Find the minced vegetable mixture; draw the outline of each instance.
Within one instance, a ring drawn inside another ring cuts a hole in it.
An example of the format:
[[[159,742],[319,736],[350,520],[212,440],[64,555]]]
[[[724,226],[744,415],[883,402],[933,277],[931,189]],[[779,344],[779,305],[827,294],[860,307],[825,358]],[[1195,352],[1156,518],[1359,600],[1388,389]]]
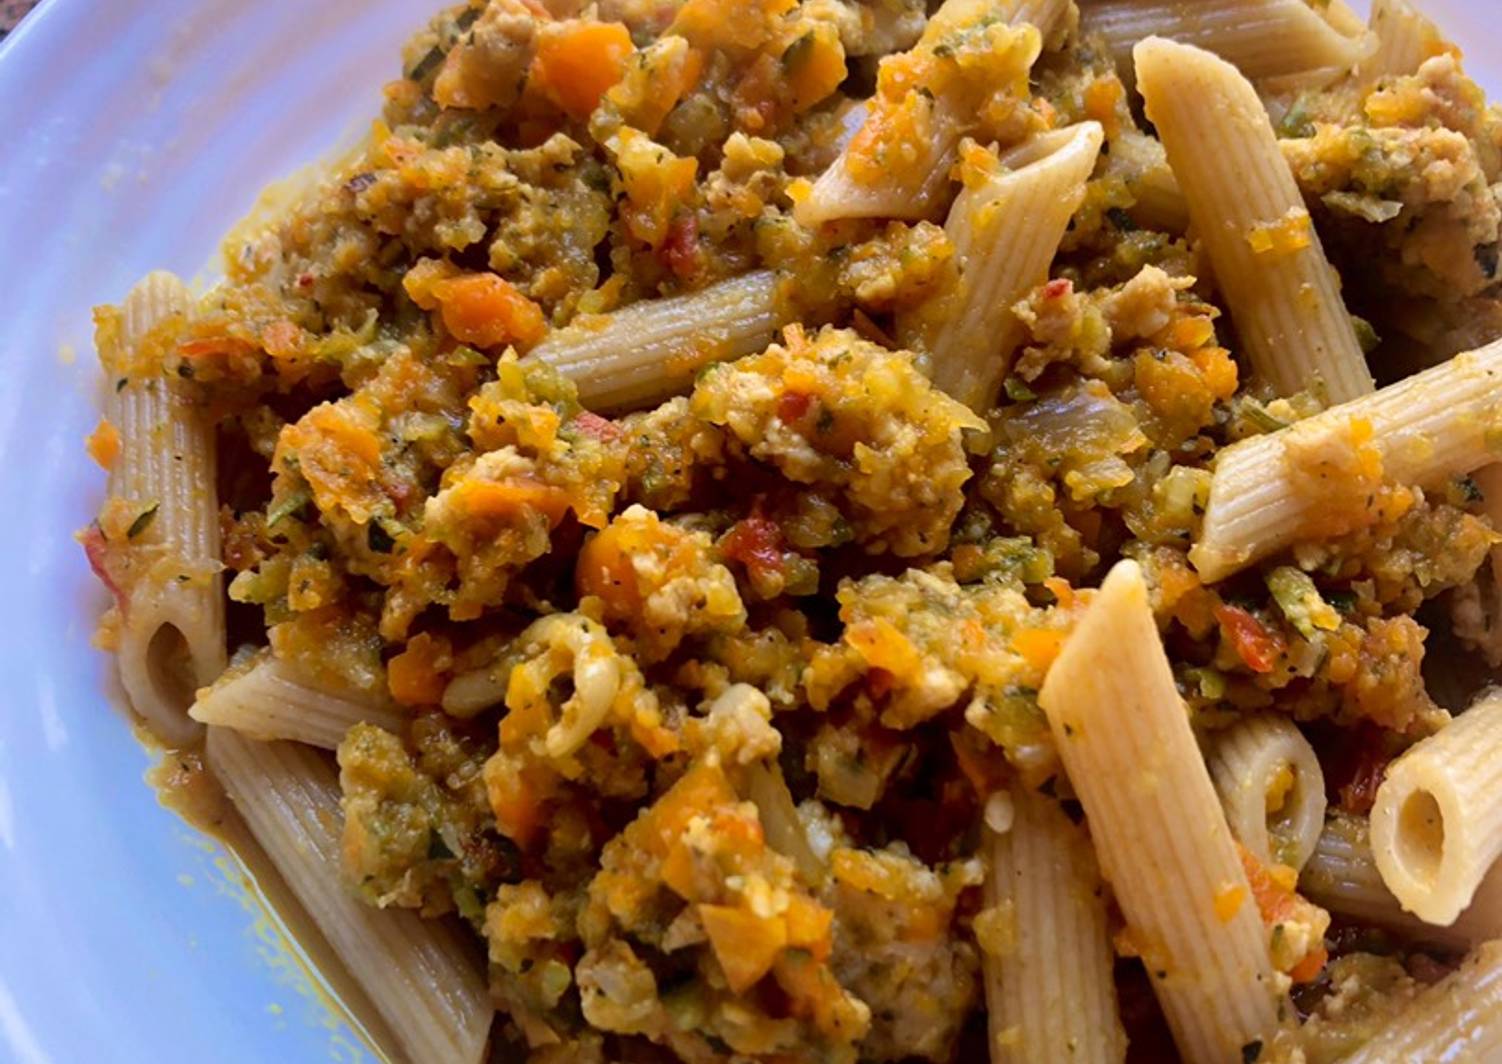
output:
[[[232,650],[266,645],[328,681],[389,696],[411,712],[402,734],[357,725],[339,746],[347,878],[366,901],[465,920],[487,949],[501,1060],[974,1061],[986,1053],[979,954],[1000,932],[983,905],[979,829],[987,796],[1014,774],[1077,813],[1035,692],[1110,562],[1139,560],[1193,724],[1206,733],[1267,707],[1306,723],[1339,807],[1364,814],[1384,763],[1447,719],[1423,682],[1427,635],[1434,626],[1502,654],[1484,573],[1498,539],[1471,480],[1353,500],[1360,518],[1213,587],[1187,563],[1218,448],[1321,410],[1320,388],[1282,399],[1248,376],[1192,238],[1154,229],[1136,189],[1162,159],[1108,55],[1070,22],[1046,39],[987,0],[937,30],[912,0],[529,0],[475,0],[446,9],[409,42],[367,146],[269,224],[228,246],[229,278],[113,375],[168,375],[217,421]],[[1502,334],[1497,282],[1502,121],[1446,50],[1409,76],[1272,98],[1269,108],[1381,379]],[[1025,334],[998,406],[981,416],[936,389],[892,339],[894,315],[924,300],[956,266],[942,219],[851,219],[806,229],[793,214],[875,93],[880,116],[852,148],[858,180],[899,173],[924,125],[922,94],[959,84],[971,104],[955,175],[1039,131],[1095,118],[1107,142],[1048,280],[1015,306]],[[571,381],[526,354],[555,328],[641,300],[686,293],[758,269],[775,271],[783,328],[766,351],[685,374],[679,394],[644,410],[584,409]],[[1251,868],[1264,910],[1294,928],[1274,957],[1293,984],[1306,1060],[1331,1060],[1450,962],[1366,929],[1329,922],[1273,869]],[[1128,935],[1116,936],[1120,993],[1134,1055],[1148,1061],[1172,1052]],[[99,522],[105,568],[142,515],[112,506]]]

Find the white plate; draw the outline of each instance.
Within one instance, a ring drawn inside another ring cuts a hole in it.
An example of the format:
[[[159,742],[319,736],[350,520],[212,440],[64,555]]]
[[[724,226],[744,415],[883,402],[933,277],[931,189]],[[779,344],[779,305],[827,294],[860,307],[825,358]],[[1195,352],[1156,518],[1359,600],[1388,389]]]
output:
[[[259,189],[349,140],[378,109],[378,87],[397,70],[399,44],[442,0],[47,0],[0,49],[0,293],[0,455],[0,676],[6,691],[0,706],[0,1056],[24,1064],[102,1059],[120,1062],[371,1060],[352,1032],[328,1015],[213,848],[159,806],[140,778],[149,761],[114,704],[104,660],[88,643],[100,596],[70,534],[89,520],[103,482],[80,448],[96,417],[89,308],[120,297],[132,281],[154,266],[194,276],[213,260],[221,234],[255,203]],[[1496,91],[1502,55],[1482,21],[1493,0],[1430,0],[1429,5],[1458,40],[1470,43],[1470,65]]]

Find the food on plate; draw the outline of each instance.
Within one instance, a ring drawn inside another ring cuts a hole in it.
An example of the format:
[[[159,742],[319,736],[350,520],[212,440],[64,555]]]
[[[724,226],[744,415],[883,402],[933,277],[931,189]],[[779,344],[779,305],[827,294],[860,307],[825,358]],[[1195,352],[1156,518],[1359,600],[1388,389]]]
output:
[[[199,296],[160,272],[96,314],[105,414],[88,444],[110,487],[81,544],[111,598],[97,641],[115,653],[130,702],[187,775],[216,780],[412,1061],[738,1061],[1301,1061],[1436,1059],[1462,1040],[1483,1057],[1502,1049],[1501,700],[1468,677],[1502,664],[1501,115],[1465,75],[1459,51],[1407,0],[1376,0],[1369,24],[1336,0],[947,0],[930,10],[916,0],[470,0],[441,10],[409,43],[365,145],[275,216],[230,238],[225,279]]]

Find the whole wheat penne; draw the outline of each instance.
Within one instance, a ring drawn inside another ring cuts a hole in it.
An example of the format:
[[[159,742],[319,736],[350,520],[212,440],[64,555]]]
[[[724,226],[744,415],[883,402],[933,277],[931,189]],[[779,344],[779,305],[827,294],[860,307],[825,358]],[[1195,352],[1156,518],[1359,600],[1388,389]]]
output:
[[[340,794],[336,772],[323,755],[306,746],[288,742],[260,743],[231,729],[210,727],[206,747],[208,761],[256,839],[355,980],[360,984],[415,1063],[476,1062],[483,1058],[494,1010],[482,975],[457,936],[441,921],[427,920],[408,910],[382,910],[362,903],[344,884],[341,873]]]
[[[788,320],[789,311],[780,297],[778,275],[766,269],[723,281],[694,293],[660,299],[642,300],[606,314],[582,316],[566,327],[552,332],[526,356],[546,362],[577,383],[581,401],[595,409],[617,409],[642,405],[688,389],[698,371],[708,364],[760,351],[770,342],[777,328]]]
[[[1373,54],[1360,64],[1360,81],[1370,83],[1388,76],[1401,76],[1414,73],[1425,60],[1443,52],[1447,44],[1437,27],[1408,0],[1372,0],[1370,26],[1377,45]]]
[[[988,874],[985,893],[992,933],[981,938],[992,1064],[1050,1061],[1108,1062],[1124,1059],[1126,1041],[1118,1013],[1102,880],[1088,840],[1054,800],[1014,784],[1009,793],[1014,818],[1006,832],[987,831]]]
[[[953,270],[939,292],[897,320],[898,341],[918,354],[920,363],[939,387],[982,413],[994,403],[1022,332],[1011,307],[1044,279],[1071,217],[1084,198],[1085,183],[1096,163],[1104,135],[1097,122],[1087,122],[1038,136],[1007,156],[1000,168],[959,193],[944,226],[954,246]]]
[[[1377,793],[1371,816],[1371,844],[1382,879],[1404,907],[1430,923],[1449,924],[1469,905],[1479,884],[1502,852],[1502,690],[1492,690],[1435,734],[1413,746],[1389,766]]]
[[[1232,314],[1242,346],[1254,370],[1283,395],[1314,387],[1319,381],[1332,401],[1345,401],[1372,391],[1373,383],[1351,319],[1341,298],[1339,280],[1325,253],[1264,108],[1252,85],[1230,63],[1206,50],[1152,36],[1140,42],[1134,50],[1139,88],[1187,201],[1190,215]]]
[[[1132,48],[1146,37],[1157,36],[1210,51],[1224,58],[1252,80],[1318,73],[1312,84],[1333,80],[1370,54],[1374,45],[1358,20],[1354,28],[1326,8],[1297,0],[1086,0],[1081,5],[1081,33],[1100,33],[1120,69],[1130,72]]]
[[[1202,530],[1189,558],[1206,581],[1216,581],[1301,540],[1345,533],[1376,519],[1369,500],[1381,484],[1426,485],[1495,462],[1501,448],[1495,415],[1502,396],[1502,342],[1467,353],[1380,390],[1270,434],[1245,440],[1222,450],[1217,460]]]
[[[861,129],[796,206],[795,218],[806,227],[832,220],[855,217],[926,218],[942,209],[961,136],[975,123],[970,104],[959,91],[924,95],[909,91],[879,93],[867,103],[868,113]],[[1059,32],[1072,6],[1066,0],[945,0],[912,50],[918,57],[929,57],[958,26],[989,20],[1036,27],[1037,31],[1024,55],[1024,71],[1036,58],[1043,41]]]
[[[1114,567],[1048,673],[1039,695],[1070,781],[1084,808],[1096,850],[1183,1056],[1188,1061],[1240,1060],[1245,1046],[1267,1040],[1280,1024],[1280,1002],[1261,919],[1165,655],[1139,565],[1127,559]]]
[[[203,724],[232,728],[259,740],[292,740],[324,749],[335,749],[350,726],[363,721],[399,733],[408,716],[388,698],[337,689],[322,683],[292,663],[278,659],[266,650],[249,667],[233,670],[210,687],[200,691],[189,716]]]
[[[1383,1024],[1363,1047],[1344,1059],[1344,1064],[1411,1064],[1415,1062],[1466,1061],[1485,1062],[1497,1060],[1502,1053],[1502,941],[1491,941],[1479,947],[1457,970],[1424,990]]]
[[[195,689],[216,679],[226,662],[214,430],[201,411],[164,376],[139,379],[122,374],[105,401],[105,417],[119,432],[121,446],[110,472],[108,496],[131,503],[142,513],[129,540],[135,576],[122,603],[123,624],[117,657],[121,680],[133,708],[162,740],[177,746],[195,741],[202,729],[186,715]],[[100,356],[105,365],[126,366],[154,329],[189,312],[189,294],[177,276],[158,270],[132,288],[121,307],[118,333],[107,340],[102,334]]]
[[[1211,775],[1234,836],[1264,863],[1281,863],[1299,870],[1314,851],[1324,823],[1326,807],[1324,778],[1315,752],[1293,721],[1281,714],[1268,713],[1249,716],[1214,736],[1208,761]]]
[[[1405,910],[1383,881],[1371,848],[1367,818],[1341,813],[1330,816],[1300,877],[1298,890],[1312,901],[1334,914],[1382,927],[1410,941],[1463,951],[1492,938],[1502,937],[1502,864],[1494,864],[1476,891],[1471,904],[1449,925],[1430,924]]]

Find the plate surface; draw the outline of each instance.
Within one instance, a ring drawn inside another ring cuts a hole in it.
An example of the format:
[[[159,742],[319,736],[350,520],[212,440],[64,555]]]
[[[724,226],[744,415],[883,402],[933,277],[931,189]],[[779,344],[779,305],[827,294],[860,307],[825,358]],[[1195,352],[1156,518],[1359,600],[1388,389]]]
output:
[[[150,761],[116,706],[105,661],[88,643],[100,598],[71,534],[90,518],[104,480],[80,447],[98,416],[89,308],[121,297],[133,280],[156,266],[194,277],[214,260],[220,236],[255,203],[261,187],[353,140],[379,106],[378,88],[397,68],[399,43],[443,0],[47,0],[0,48],[0,125],[7,137],[0,177],[0,353],[6,376],[0,391],[0,587],[0,680],[0,1058],[24,1064],[104,1058],[115,1062],[371,1060],[354,1033],[327,1013],[221,853],[160,807],[141,778]],[[1426,6],[1469,51],[1469,65],[1494,94],[1502,85],[1502,50],[1483,21],[1492,0],[1429,0]]]

